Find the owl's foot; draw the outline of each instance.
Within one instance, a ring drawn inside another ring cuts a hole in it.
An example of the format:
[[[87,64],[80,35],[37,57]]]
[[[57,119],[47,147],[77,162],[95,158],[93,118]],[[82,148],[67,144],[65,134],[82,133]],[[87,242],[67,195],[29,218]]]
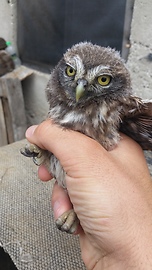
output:
[[[49,152],[40,148],[37,146],[33,144],[26,144],[24,148],[20,149],[21,154],[22,154],[27,157],[31,157],[33,158],[33,162],[38,166],[39,166],[44,163],[45,163],[45,160],[48,159]]]
[[[56,225],[58,229],[64,232],[66,232],[70,234],[71,234],[75,233],[78,227],[79,221],[79,220],[76,214],[72,208],[71,210],[64,212],[56,221]]]

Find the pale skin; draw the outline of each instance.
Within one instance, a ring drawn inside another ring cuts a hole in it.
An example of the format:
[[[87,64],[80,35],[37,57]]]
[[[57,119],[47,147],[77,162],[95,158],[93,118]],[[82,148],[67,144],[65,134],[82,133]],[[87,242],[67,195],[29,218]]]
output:
[[[110,270],[143,269],[152,269],[152,184],[151,179],[143,153],[139,145],[125,135],[121,135],[122,138],[118,146],[113,150],[108,152],[99,144],[90,138],[77,132],[62,129],[53,124],[50,120],[46,120],[38,126],[32,126],[26,131],[26,136],[29,141],[44,149],[51,151],[60,161],[66,173],[66,182],[68,194],[59,186],[55,184],[52,197],[52,203],[55,219],[59,217],[64,212],[73,207],[80,221],[78,232],[80,236],[80,244],[82,257],[87,269],[91,270],[106,269]],[[40,180],[47,181],[52,178],[50,174],[44,166],[40,166],[38,172]]]

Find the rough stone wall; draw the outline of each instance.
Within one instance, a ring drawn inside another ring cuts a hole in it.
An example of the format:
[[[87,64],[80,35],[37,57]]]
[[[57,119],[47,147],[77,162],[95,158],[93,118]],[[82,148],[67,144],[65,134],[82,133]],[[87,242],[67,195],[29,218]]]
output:
[[[133,92],[139,96],[145,99],[152,99],[152,1],[146,0],[135,0],[134,10],[133,15],[131,31],[131,38],[130,36],[131,45],[130,52],[127,65],[131,73],[133,89]]]
[[[1,0],[0,3],[0,36],[4,38],[7,41],[11,41],[17,52],[17,0]]]

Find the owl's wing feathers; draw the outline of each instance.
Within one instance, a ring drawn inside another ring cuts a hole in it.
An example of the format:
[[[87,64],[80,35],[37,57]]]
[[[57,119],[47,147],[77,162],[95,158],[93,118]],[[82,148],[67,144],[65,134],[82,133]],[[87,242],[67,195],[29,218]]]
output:
[[[141,147],[145,150],[152,150],[152,100],[143,100],[139,98],[132,96],[130,102],[125,111],[125,113],[124,114],[122,110],[122,121],[120,127],[120,131],[124,133],[139,143]]]

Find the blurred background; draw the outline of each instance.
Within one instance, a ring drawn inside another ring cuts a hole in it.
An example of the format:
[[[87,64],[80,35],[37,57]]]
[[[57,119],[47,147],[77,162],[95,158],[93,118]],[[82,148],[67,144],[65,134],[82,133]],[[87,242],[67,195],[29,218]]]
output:
[[[131,22],[134,4],[134,0],[119,0],[115,1],[111,0],[93,0],[95,1],[79,0],[39,0],[35,1],[27,0],[1,0],[0,5],[0,13],[1,37],[10,42],[24,67],[32,69],[32,75],[26,77],[21,80],[24,103],[20,101],[20,106],[24,106],[27,126],[40,123],[47,116],[48,106],[45,95],[45,88],[49,79],[49,75],[52,69],[57,63],[65,51],[74,44],[81,41],[90,41],[102,46],[109,46],[115,48],[120,51],[123,58],[127,60],[130,44],[129,38],[130,34]]]
[[[81,41],[90,41],[98,44],[102,46],[110,46],[122,52],[124,33],[125,13],[130,18],[134,1],[128,1],[128,6],[126,11],[126,0],[119,0],[115,1],[111,0],[93,0],[95,1],[79,0],[76,1],[72,0],[59,1],[53,0],[39,0],[35,1],[25,0],[18,0],[17,3],[18,23],[17,28],[17,34],[18,38],[17,40],[19,53],[23,62],[35,64],[40,63],[44,66],[56,65],[65,50],[74,44]],[[128,24],[127,34],[129,39],[130,28]]]

